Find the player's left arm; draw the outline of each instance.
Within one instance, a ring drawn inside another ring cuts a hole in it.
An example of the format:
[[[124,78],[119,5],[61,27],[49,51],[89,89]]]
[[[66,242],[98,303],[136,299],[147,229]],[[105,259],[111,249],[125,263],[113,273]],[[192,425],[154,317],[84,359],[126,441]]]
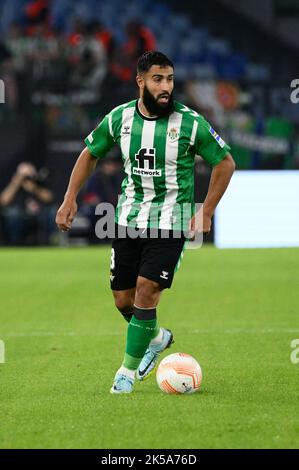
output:
[[[198,212],[191,218],[190,225],[191,239],[193,237],[195,232],[202,232],[207,235],[210,232],[212,219],[216,208],[227,188],[236,166],[232,156],[229,152],[217,165],[215,165],[212,171],[211,177],[207,194],[203,204]]]
[[[208,192],[203,204],[203,233],[209,233],[211,229],[211,221],[217,206],[228,186],[231,178],[234,172],[236,166],[232,156],[229,152],[221,162],[214,166],[211,176]]]
[[[230,153],[230,148],[205,119],[202,116],[198,118],[198,126],[194,146],[195,153],[199,155],[208,163],[213,167],[207,195],[199,212],[192,217],[190,224],[191,236],[196,232],[202,232],[207,235],[211,229],[211,221],[217,206],[227,188],[231,178],[235,169],[235,163]]]

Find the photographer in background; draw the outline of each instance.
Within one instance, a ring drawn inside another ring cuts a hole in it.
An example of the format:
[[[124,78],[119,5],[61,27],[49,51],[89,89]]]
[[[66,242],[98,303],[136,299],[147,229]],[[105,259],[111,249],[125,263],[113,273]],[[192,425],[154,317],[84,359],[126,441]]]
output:
[[[22,162],[18,166],[16,171],[7,187],[0,193],[0,204],[6,242],[11,245],[34,244],[48,244],[51,231],[54,229],[51,214],[51,203],[53,200],[53,194],[46,186],[46,181],[48,174],[47,170],[43,169],[38,172],[32,163],[26,162]]]

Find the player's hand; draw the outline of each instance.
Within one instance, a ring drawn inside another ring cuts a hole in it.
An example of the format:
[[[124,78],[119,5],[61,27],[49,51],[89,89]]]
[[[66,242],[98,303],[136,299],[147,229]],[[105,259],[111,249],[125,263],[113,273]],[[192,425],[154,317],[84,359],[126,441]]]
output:
[[[75,200],[71,200],[65,199],[61,206],[60,207],[57,212],[55,221],[58,227],[61,231],[68,231],[71,227],[71,225],[77,212],[77,204]]]
[[[192,217],[189,224],[189,228],[190,240],[194,240],[195,239],[195,235],[197,234],[204,233],[202,234],[207,235],[210,233],[212,220],[212,215],[209,214],[205,211],[203,205],[198,212]]]

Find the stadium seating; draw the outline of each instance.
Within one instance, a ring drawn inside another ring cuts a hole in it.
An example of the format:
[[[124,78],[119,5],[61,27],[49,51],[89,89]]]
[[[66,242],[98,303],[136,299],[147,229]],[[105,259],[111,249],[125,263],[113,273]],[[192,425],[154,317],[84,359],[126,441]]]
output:
[[[263,65],[251,64],[246,56],[239,51],[232,51],[232,46],[226,39],[212,36],[206,28],[192,26],[191,19],[187,15],[175,12],[170,5],[160,2],[151,2],[147,0],[129,0],[125,3],[118,0],[111,2],[92,0],[53,0],[50,5],[52,26],[68,33],[72,30],[74,19],[78,18],[87,23],[93,20],[98,20],[107,28],[111,30],[117,43],[122,43],[125,39],[125,26],[131,19],[138,19],[152,30],[156,37],[158,48],[170,56],[176,63],[179,70],[187,66],[189,71],[198,70],[198,64],[203,64],[205,69],[209,71],[208,76],[216,74],[219,78],[232,79],[239,79],[243,77],[258,80],[268,76],[267,67]],[[24,22],[23,14],[24,6],[27,2],[23,0],[17,0],[13,1],[3,0],[1,10],[0,31],[1,37],[5,34],[12,22]],[[179,77],[184,77],[185,73],[179,73]],[[173,38],[179,38],[176,42]]]

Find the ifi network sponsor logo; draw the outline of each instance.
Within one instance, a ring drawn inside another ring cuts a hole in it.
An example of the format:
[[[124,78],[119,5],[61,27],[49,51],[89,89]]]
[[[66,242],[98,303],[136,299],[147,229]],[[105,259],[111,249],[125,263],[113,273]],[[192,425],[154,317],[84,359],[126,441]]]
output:
[[[3,363],[5,363],[5,345],[4,341],[0,340],[0,364]]]
[[[299,339],[295,339],[291,341],[291,348],[294,350],[291,352],[290,359],[292,363],[293,364],[298,364],[299,362]]]
[[[4,81],[2,80],[0,80],[0,104],[6,103],[5,102],[5,88]]]
[[[290,97],[290,99],[293,104],[298,104],[299,102],[299,79],[294,79],[291,83],[290,87],[294,89],[291,94]]]

